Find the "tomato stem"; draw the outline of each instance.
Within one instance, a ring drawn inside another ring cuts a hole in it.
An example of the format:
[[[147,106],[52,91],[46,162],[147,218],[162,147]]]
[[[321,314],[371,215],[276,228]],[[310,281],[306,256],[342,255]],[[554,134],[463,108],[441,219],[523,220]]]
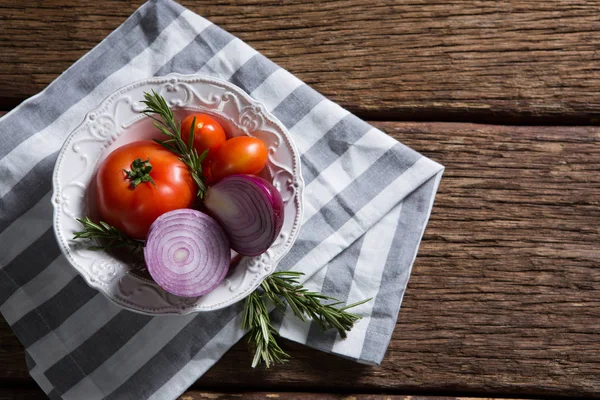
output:
[[[149,174],[152,169],[152,165],[150,163],[150,158],[144,161],[140,158],[138,158],[132,162],[131,167],[131,171],[123,169],[128,178],[131,182],[130,183],[131,188],[134,189],[142,182],[149,182],[156,186],[156,185],[153,179]]]

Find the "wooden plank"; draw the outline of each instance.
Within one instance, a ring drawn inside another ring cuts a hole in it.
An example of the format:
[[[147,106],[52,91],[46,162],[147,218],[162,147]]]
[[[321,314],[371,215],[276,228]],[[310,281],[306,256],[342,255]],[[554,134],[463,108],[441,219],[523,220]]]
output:
[[[48,398],[41,389],[36,387],[26,388],[5,388],[0,388],[0,400],[47,400]]]
[[[253,392],[231,393],[205,392],[201,391],[190,391],[179,397],[179,400],[203,400],[207,399],[216,400],[236,399],[253,400],[298,400],[302,399],[311,400],[486,400],[488,399],[476,398],[444,397],[424,396],[389,395],[385,394],[351,394],[329,393],[284,392]]]
[[[189,391],[178,397],[178,400],[226,400],[233,399],[256,400],[298,400],[302,399],[313,400],[413,400],[486,400],[488,399],[445,397],[407,396],[377,394],[344,394],[322,393],[311,393],[297,392],[293,393],[283,392],[255,392],[225,393],[201,391]],[[22,388],[4,389],[0,388],[0,400],[41,400],[47,398],[41,390],[37,389]]]
[[[330,98],[362,116],[383,120],[445,120],[475,122],[563,124],[567,123],[596,124],[600,106],[597,95],[600,89],[600,3],[588,0],[422,1],[375,0],[366,2],[306,0],[301,2],[207,0],[189,1],[182,3],[244,40]],[[0,0],[0,96],[6,104],[14,105],[24,98],[38,92],[125,20],[141,2],[56,0],[23,2]]]
[[[570,395],[575,396],[600,396],[600,353],[597,346],[600,329],[600,305],[597,294],[600,288],[600,127],[509,127],[466,124],[373,122],[378,127],[404,143],[442,163],[447,167],[426,233],[416,260],[395,333],[384,361],[380,367],[368,367],[286,341],[282,346],[294,356],[290,363],[267,370],[249,368],[251,360],[244,343],[234,346],[195,386],[204,390],[253,391],[273,391],[428,393],[528,396]],[[0,380],[27,377],[21,349],[4,322],[0,323]]]
[[[0,387],[2,387],[2,382],[21,382],[26,383],[32,381],[27,372],[23,347],[4,319],[0,315],[0,364],[3,368],[0,368]]]

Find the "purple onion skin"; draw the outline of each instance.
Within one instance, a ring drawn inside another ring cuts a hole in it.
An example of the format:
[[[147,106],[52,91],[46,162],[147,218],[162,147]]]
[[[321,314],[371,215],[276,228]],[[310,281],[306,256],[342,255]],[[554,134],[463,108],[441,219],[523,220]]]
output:
[[[276,224],[275,227],[275,237],[273,238],[273,242],[277,236],[280,232],[282,228],[284,219],[284,204],[280,192],[269,182],[263,178],[257,176],[247,175],[242,175],[248,179],[255,182],[268,196],[272,206]]]
[[[234,174],[226,177],[208,189],[205,195],[204,204],[208,211],[221,225],[229,237],[231,248],[243,256],[256,256],[265,252],[276,239],[282,228],[284,220],[284,206],[281,195],[277,189],[268,181],[258,176],[238,174]],[[239,205],[238,203],[221,200],[239,200],[251,193],[257,196],[259,204],[252,202],[244,202],[244,210],[236,210],[242,213],[248,213],[254,217],[258,217],[265,224],[263,234],[260,238],[253,241],[251,236],[245,236],[236,231],[239,227],[236,219],[228,218],[223,209],[225,203]]]

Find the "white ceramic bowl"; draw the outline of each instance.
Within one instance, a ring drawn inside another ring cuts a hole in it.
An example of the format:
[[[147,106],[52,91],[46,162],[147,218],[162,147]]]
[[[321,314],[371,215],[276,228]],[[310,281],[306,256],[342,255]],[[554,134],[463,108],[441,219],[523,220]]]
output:
[[[147,79],[129,85],[113,93],[95,109],[87,114],[82,124],[69,135],[59,154],[53,177],[54,230],[61,250],[90,286],[97,289],[117,304],[129,310],[153,315],[170,314],[182,314],[219,309],[239,301],[255,290],[262,280],[272,273],[280,259],[289,251],[297,236],[302,215],[302,203],[303,181],[301,176],[299,154],[286,128],[258,102],[236,86],[225,81],[202,75],[172,75]],[[87,243],[72,240],[73,233],[82,229],[76,219],[89,215],[95,218],[95,176],[98,166],[109,153],[121,145],[138,140],[161,137],[161,134],[141,112],[145,107],[141,102],[144,93],[153,90],[164,96],[179,118],[197,110],[210,114],[221,123],[229,136],[247,135],[257,137],[265,143],[269,150],[268,164],[262,174],[281,192],[285,205],[285,218],[281,233],[269,250],[260,256],[243,258],[218,287],[207,295],[195,298],[178,297],[167,292],[135,269],[140,266],[132,265],[104,251],[89,251]]]

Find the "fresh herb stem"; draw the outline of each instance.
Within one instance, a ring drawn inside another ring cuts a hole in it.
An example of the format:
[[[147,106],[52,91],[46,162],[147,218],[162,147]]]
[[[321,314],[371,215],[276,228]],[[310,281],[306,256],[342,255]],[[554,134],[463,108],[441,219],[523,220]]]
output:
[[[143,103],[147,108],[141,112],[153,120],[153,125],[169,138],[165,140],[159,140],[155,139],[154,141],[179,156],[180,160],[186,164],[192,177],[198,188],[197,196],[203,198],[205,192],[207,187],[204,181],[202,166],[202,162],[208,153],[208,149],[199,155],[193,146],[194,140],[195,117],[191,127],[190,135],[187,145],[181,137],[181,126],[180,122],[176,122],[174,115],[164,98],[152,89],[151,93],[145,92]],[[159,119],[154,115],[158,115]]]
[[[280,312],[285,312],[285,303],[289,305],[295,316],[304,321],[310,319],[316,322],[322,330],[336,329],[342,338],[346,338],[346,334],[361,317],[345,311],[372,300],[368,299],[342,307],[338,307],[343,303],[332,297],[316,292],[309,291],[300,284],[298,279],[304,273],[289,271],[282,271],[274,273],[262,282],[261,286],[265,295],[276,307]],[[329,304],[323,303],[330,300]]]
[[[254,355],[252,363],[253,368],[262,363],[268,368],[272,365],[285,362],[289,359],[289,355],[282,350],[276,339],[279,335],[271,323],[265,300],[257,291],[253,291],[246,299],[243,314],[242,328],[249,330],[248,337],[248,344],[254,351]]]
[[[270,316],[266,304],[267,300],[271,302],[279,312],[284,313],[288,304],[293,312],[301,321],[314,320],[322,330],[336,329],[342,338],[346,338],[348,332],[361,317],[345,311],[372,300],[368,299],[342,307],[338,307],[343,303],[335,299],[317,292],[312,292],[300,285],[299,278],[304,274],[300,272],[282,271],[273,273],[261,283],[262,294],[257,291],[253,292],[245,301],[243,327],[250,330],[249,335],[249,342],[255,351],[252,367],[263,363],[268,368],[273,364],[286,361],[288,357],[275,341],[278,336],[270,321]],[[326,305],[325,301],[332,301]]]
[[[116,228],[102,221],[95,223],[88,217],[76,220],[83,226],[83,231],[75,232],[73,238],[76,239],[87,239],[92,240],[96,239],[101,240],[101,244],[97,246],[90,246],[89,250],[103,250],[111,248],[123,248],[127,247],[132,248],[133,251],[142,251],[144,244],[144,242],[131,238]]]

